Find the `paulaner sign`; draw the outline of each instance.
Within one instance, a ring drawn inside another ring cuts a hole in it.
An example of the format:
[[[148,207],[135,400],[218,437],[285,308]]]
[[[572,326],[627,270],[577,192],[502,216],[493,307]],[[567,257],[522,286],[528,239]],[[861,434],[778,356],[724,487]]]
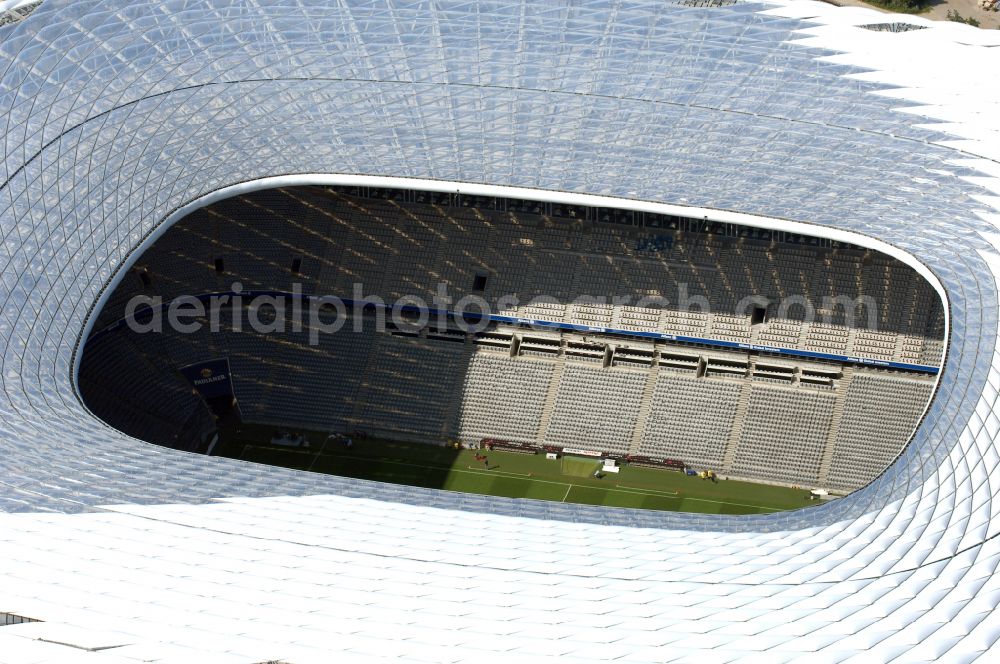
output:
[[[198,392],[202,398],[209,402],[222,397],[234,397],[234,392],[228,358],[219,358],[180,367],[179,371]]]

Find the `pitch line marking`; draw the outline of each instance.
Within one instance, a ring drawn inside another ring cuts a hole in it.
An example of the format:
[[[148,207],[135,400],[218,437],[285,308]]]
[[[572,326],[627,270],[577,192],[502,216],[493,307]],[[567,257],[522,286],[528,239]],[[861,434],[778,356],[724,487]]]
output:
[[[525,473],[518,473],[507,471],[489,471],[489,474],[493,475],[495,474],[507,476],[515,476],[527,478],[531,478],[532,475]],[[486,474],[487,471],[477,471],[475,466],[467,466],[467,469],[478,474]],[[450,470],[461,472],[465,472],[460,469],[451,468]],[[425,468],[430,466],[421,466]]]
[[[329,436],[328,438],[324,439],[320,449],[314,457],[307,470],[311,472],[317,460],[322,456],[325,449],[326,445],[329,440]]]
[[[617,484],[616,483],[616,488],[622,490],[628,490],[653,494],[660,494],[672,497],[676,497],[680,495],[681,492],[675,491],[648,489],[639,487],[633,487]]]
[[[569,483],[539,479],[519,474],[500,471],[479,471],[411,463],[399,460],[394,460],[382,457],[361,457],[346,455],[330,455],[339,458],[345,458],[364,461],[378,460],[387,463],[434,470],[446,470],[450,472],[492,476],[499,475],[513,476],[518,475],[524,477],[528,481],[563,486],[567,486],[567,491],[561,502],[564,502],[573,486],[579,486],[586,488],[600,489],[609,492],[617,492],[644,495],[656,494],[655,490],[630,490],[626,488],[599,487],[588,485],[576,485]],[[757,505],[690,497],[686,496],[682,498],[678,495],[672,496],[665,496],[688,501],[694,501],[725,505],[746,507],[774,512],[784,511],[780,508],[773,508]],[[262,445],[246,444],[243,451],[251,447],[264,450],[273,450],[278,448]],[[304,454],[312,452],[295,448],[294,450],[282,450]]]

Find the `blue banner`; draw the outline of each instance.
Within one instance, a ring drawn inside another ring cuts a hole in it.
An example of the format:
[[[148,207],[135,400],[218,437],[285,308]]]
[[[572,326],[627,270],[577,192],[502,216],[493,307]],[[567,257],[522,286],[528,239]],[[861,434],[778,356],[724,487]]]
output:
[[[179,369],[180,373],[184,376],[205,400],[210,402],[221,397],[235,397],[228,358],[220,358],[192,364]]]
[[[712,347],[764,352],[796,358],[814,359],[904,370],[935,375],[939,373],[939,366],[891,361],[821,352],[706,338],[693,337],[656,332],[646,332],[502,315],[486,315],[476,312],[456,312],[426,307],[426,312],[433,317],[441,314],[453,318],[460,318],[472,322],[486,318],[491,321],[532,327],[605,334],[643,339],[657,339]],[[305,301],[313,300],[313,296],[290,293],[286,291],[260,290],[251,290],[239,293],[243,298],[250,299],[259,295],[299,299]],[[389,305],[368,303],[347,298],[340,298],[346,307],[361,306],[367,308],[390,309]],[[88,343],[101,336],[121,328],[127,319],[123,318],[92,335]],[[228,292],[216,292],[194,296],[200,301],[207,302],[213,297],[237,294]],[[404,305],[399,308],[406,312],[419,312],[421,308],[413,305]],[[136,316],[143,316],[154,309],[148,306],[137,309]],[[158,308],[164,312],[170,303],[161,303]],[[225,373],[228,375],[228,362]],[[190,365],[197,368],[202,365]]]

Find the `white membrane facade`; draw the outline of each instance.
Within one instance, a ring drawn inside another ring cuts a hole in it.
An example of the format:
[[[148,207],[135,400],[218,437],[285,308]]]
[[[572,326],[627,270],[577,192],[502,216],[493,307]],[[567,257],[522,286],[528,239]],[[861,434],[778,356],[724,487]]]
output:
[[[49,0],[0,24],[0,359],[0,625],[18,616],[43,621],[0,626],[0,662],[210,662],[533,661],[557,657],[565,661],[990,661],[1000,635],[1000,516],[1000,427],[997,281],[1000,258],[1000,32],[809,2],[613,1]],[[934,280],[947,299],[950,336],[937,394],[912,442],[893,466],[867,488],[817,508],[751,517],[656,513],[456,494],[304,473],[172,451],[127,438],[90,415],[74,389],[77,355],[89,321],[123,269],[183,209],[227,192],[281,183],[348,182],[358,178],[400,178],[409,187],[513,187],[546,199],[588,194],[625,199],[625,206],[681,205],[715,220],[749,214],[770,224],[805,223],[818,235],[851,234],[857,244],[888,245]],[[0,14],[30,3],[6,1]]]

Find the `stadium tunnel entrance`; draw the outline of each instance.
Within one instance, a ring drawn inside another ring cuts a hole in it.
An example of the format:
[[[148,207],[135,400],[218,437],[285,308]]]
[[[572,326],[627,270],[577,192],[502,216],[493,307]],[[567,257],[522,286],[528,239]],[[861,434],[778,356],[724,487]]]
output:
[[[898,258],[841,240],[672,214],[451,192],[357,186],[316,186],[262,189],[217,201],[177,221],[134,261],[97,313],[80,357],[77,386],[91,412],[124,433],[160,445],[318,471],[447,489],[635,507],[744,513],[801,507],[813,488],[838,496],[864,486],[884,471],[906,445],[929,403],[943,359],[947,315],[933,285]]]

